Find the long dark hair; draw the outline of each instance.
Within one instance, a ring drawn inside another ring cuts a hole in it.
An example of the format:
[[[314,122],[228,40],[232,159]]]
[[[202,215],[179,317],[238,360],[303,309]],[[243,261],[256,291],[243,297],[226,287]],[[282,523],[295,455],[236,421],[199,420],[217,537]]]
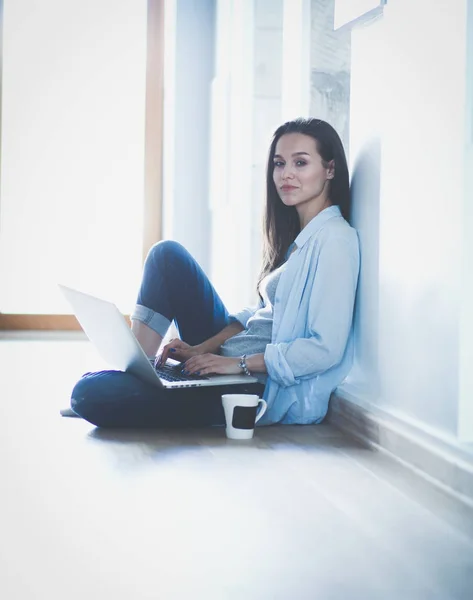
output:
[[[325,168],[331,160],[334,164],[334,178],[328,182],[328,197],[332,205],[338,205],[344,218],[348,221],[350,217],[350,199],[348,167],[344,149],[340,137],[333,127],[325,121],[314,118],[299,118],[282,124],[274,133],[269,152],[267,166],[266,203],[263,228],[264,234],[263,262],[258,284],[258,289],[261,281],[266,275],[278,267],[284,260],[289,247],[300,232],[300,224],[298,214],[294,206],[286,206],[280,199],[273,179],[274,157],[277,143],[281,136],[291,133],[299,133],[312,137],[315,141],[317,150],[323,161]]]

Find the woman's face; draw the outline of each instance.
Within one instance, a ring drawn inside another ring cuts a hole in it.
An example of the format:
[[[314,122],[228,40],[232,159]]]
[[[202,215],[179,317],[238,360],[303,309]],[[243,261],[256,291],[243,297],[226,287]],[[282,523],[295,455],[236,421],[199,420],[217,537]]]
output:
[[[333,178],[334,172],[332,163],[325,167],[322,159],[317,150],[315,141],[312,137],[299,133],[290,133],[281,136],[276,145],[274,161],[273,179],[278,193],[283,203],[288,206],[294,206],[299,210],[311,209],[309,205],[320,205],[321,210],[328,202],[328,190],[327,181]]]

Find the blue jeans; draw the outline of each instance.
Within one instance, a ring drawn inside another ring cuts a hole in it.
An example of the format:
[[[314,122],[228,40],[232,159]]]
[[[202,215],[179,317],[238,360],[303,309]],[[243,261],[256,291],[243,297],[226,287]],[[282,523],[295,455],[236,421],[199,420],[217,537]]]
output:
[[[103,371],[85,374],[73,388],[70,406],[77,414],[98,427],[200,427],[226,424],[220,396],[225,393],[249,393],[262,395],[265,386],[259,383],[227,386],[212,386],[200,388],[166,389],[156,387],[142,381],[133,375],[119,371]],[[131,319],[140,320],[164,337],[173,319],[182,340],[192,345],[201,343],[223,329],[229,322],[228,311],[202,269],[184,247],[173,241],[164,241],[153,246],[146,259],[136,307]]]

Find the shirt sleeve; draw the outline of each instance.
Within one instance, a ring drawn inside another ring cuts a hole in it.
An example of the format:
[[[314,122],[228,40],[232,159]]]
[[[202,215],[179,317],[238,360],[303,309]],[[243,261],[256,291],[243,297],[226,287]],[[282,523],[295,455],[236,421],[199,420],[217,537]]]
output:
[[[301,337],[289,342],[268,344],[265,353],[265,361],[269,376],[280,385],[285,387],[296,384],[299,380],[315,377],[336,365],[342,360],[351,328],[359,270],[359,255],[358,240],[356,234],[351,238],[333,237],[324,241],[318,256],[315,273],[308,306],[307,323],[307,337]]]

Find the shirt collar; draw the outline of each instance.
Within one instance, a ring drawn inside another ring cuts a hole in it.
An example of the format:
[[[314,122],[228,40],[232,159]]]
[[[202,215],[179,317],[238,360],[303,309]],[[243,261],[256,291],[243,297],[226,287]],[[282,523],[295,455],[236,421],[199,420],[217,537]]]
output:
[[[294,244],[300,249],[309,239],[312,236],[330,219],[334,217],[341,216],[341,212],[338,205],[331,205],[320,212],[305,226],[295,239]]]

